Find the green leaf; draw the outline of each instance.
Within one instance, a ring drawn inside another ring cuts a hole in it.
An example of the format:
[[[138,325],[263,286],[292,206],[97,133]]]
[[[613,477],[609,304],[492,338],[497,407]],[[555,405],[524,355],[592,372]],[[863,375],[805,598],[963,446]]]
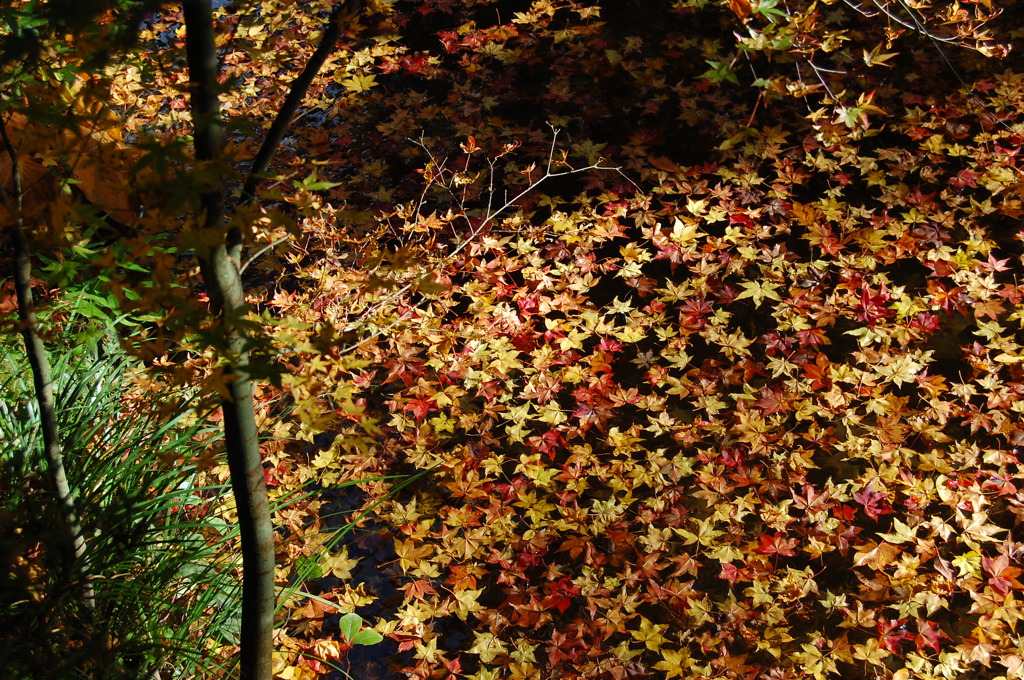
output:
[[[754,13],[759,14],[773,23],[776,23],[776,17],[783,18],[787,17],[786,13],[777,8],[778,0],[764,0],[752,8]]]
[[[318,180],[315,169],[312,173],[301,181],[295,184],[297,188],[309,191],[321,191],[340,186],[341,183]]]
[[[736,84],[739,82],[737,74],[730,64],[726,64],[720,61],[706,60],[710,68],[699,76],[716,84],[726,81]]]
[[[343,638],[351,644],[356,644],[354,640],[362,626],[362,618],[357,614],[353,613],[349,613],[342,616],[339,622],[339,628]]]
[[[350,640],[351,645],[371,645],[379,643],[383,640],[383,636],[375,630],[367,629],[358,631]]]
[[[296,561],[294,567],[294,572],[300,580],[315,580],[323,577],[322,568],[318,556],[300,556]],[[356,622],[357,630],[361,622]]]

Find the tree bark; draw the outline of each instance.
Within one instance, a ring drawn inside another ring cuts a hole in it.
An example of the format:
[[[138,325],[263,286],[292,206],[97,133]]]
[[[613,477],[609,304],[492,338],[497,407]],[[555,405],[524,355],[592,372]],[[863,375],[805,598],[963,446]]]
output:
[[[67,562],[72,565],[76,564],[80,576],[83,599],[89,612],[95,613],[95,594],[85,556],[86,546],[84,536],[64,466],[50,367],[45,347],[39,331],[31,284],[31,250],[25,233],[23,213],[23,190],[17,152],[8,133],[6,124],[0,117],[0,138],[12,164],[12,192],[0,189],[10,210],[12,219],[9,232],[13,248],[13,272],[21,331],[32,373],[35,394],[38,405],[45,457],[48,465],[48,472],[58,504],[66,539],[65,550]]]
[[[275,553],[272,524],[255,419],[247,337],[243,323],[248,310],[240,274],[239,250],[234,255],[228,250],[223,182],[202,191],[199,228],[213,238],[201,240],[212,245],[199,254],[202,276],[218,319],[223,351],[226,356],[226,397],[222,401],[226,447],[233,494],[236,501],[242,548],[243,568],[240,680],[270,680],[272,676]],[[196,163],[214,165],[222,161],[223,129],[217,92],[217,61],[210,0],[183,0]]]

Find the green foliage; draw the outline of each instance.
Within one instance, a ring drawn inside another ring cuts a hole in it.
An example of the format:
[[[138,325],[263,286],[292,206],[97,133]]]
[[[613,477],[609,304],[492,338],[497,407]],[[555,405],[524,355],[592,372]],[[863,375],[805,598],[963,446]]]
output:
[[[373,630],[368,629],[362,630],[362,618],[357,614],[353,613],[349,613],[342,616],[339,622],[339,628],[343,641],[351,646],[362,645],[372,645],[380,642],[384,639],[380,634]]]
[[[8,444],[0,458],[5,549],[2,625],[5,632],[0,654],[0,664],[12,678],[138,678],[160,670],[178,677],[203,677],[217,666],[216,643],[231,643],[237,587],[230,555],[223,547],[236,531],[215,513],[225,494],[223,486],[205,486],[197,476],[195,460],[205,457],[216,444],[215,435],[183,406],[178,416],[161,420],[149,399],[171,399],[172,395],[138,395],[130,383],[130,363],[114,354],[92,361],[86,352],[57,352],[54,365],[59,415],[70,486],[76,493],[87,544],[88,573],[95,575],[96,611],[91,613],[81,604],[76,570],[64,571],[53,547],[59,545],[59,526],[41,468],[35,404],[22,359],[9,351],[3,354],[4,398],[0,405],[0,431]]]

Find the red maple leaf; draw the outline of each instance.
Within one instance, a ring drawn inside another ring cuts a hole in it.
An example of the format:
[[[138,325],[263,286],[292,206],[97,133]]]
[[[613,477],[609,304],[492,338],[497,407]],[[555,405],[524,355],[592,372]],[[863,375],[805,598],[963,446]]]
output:
[[[878,320],[893,316],[896,313],[885,305],[891,298],[887,285],[883,284],[876,293],[872,291],[867,283],[862,285],[859,303],[855,304],[855,309],[858,313],[858,320],[866,322],[873,327]]]
[[[943,638],[950,638],[936,624],[930,621],[922,619],[917,619],[918,634],[914,636],[914,641],[917,645],[919,651],[924,651],[925,647],[930,647],[937,654],[940,650],[939,641]]]
[[[796,555],[794,549],[798,543],[798,539],[794,538],[787,538],[785,533],[779,532],[770,533],[762,533],[759,539],[759,545],[754,551],[765,555],[774,554],[791,557]]]
[[[906,626],[906,619],[901,619],[893,621],[882,619],[877,622],[876,627],[879,633],[879,641],[882,647],[893,653],[899,653],[901,642],[912,637],[912,635]]]
[[[817,353],[814,363],[806,363],[801,367],[802,375],[811,380],[811,388],[814,390],[827,390],[833,385],[829,374],[829,370],[831,365],[826,355],[822,353]]]
[[[546,590],[550,589],[550,593],[541,601],[544,607],[553,607],[563,614],[571,605],[573,598],[580,595],[580,590],[572,581],[570,577],[563,577],[544,589]]]
[[[404,405],[403,409],[407,411],[411,411],[414,416],[420,421],[430,413],[439,410],[436,403],[431,397],[427,396],[410,400]]]
[[[889,502],[886,494],[877,491],[874,487],[874,482],[871,482],[860,491],[853,494],[854,500],[861,504],[868,516],[875,519],[885,514],[891,514],[893,511]]]

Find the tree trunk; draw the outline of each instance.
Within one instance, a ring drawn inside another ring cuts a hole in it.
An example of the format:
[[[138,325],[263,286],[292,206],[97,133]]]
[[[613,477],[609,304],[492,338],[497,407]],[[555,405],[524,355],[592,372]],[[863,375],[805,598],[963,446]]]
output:
[[[222,345],[219,349],[226,355],[227,397],[222,400],[227,455],[233,492],[236,502],[243,554],[243,578],[240,680],[269,680],[272,676],[275,553],[272,525],[255,420],[247,338],[243,324],[248,308],[240,275],[239,250],[229,255],[222,183],[202,191],[199,228],[211,237],[200,241],[215,244],[199,254],[202,276],[219,322]],[[198,165],[221,163],[222,123],[217,95],[217,61],[210,0],[183,0],[196,161]]]
[[[12,192],[0,188],[11,215],[9,234],[13,249],[13,272],[21,331],[32,373],[35,393],[38,404],[45,457],[48,465],[48,472],[59,507],[65,538],[65,556],[69,564],[77,566],[82,582],[82,593],[85,604],[90,613],[95,613],[95,596],[85,555],[85,540],[64,467],[62,446],[60,440],[50,367],[44,344],[38,330],[38,323],[31,286],[31,251],[25,233],[22,208],[23,189],[18,157],[4,121],[0,118],[0,137],[12,164]]]

